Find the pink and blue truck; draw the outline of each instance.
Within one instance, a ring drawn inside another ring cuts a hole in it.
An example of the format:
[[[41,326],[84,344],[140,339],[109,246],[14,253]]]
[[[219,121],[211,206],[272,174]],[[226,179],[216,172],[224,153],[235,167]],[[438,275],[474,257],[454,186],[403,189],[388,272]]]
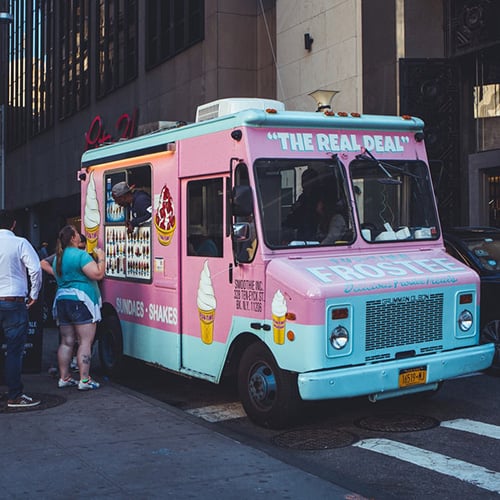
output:
[[[278,428],[292,421],[302,401],[368,396],[371,401],[438,389],[444,380],[486,369],[491,365],[495,346],[479,341],[479,279],[474,272],[445,253],[425,148],[422,120],[411,116],[391,117],[351,113],[288,111],[280,101],[238,98],[221,100],[199,107],[196,122],[88,150],[83,155],[79,177],[82,187],[82,225],[90,250],[97,245],[106,251],[106,275],[102,282],[102,319],[98,328],[100,360],[109,373],[117,372],[126,356],[181,374],[218,383],[226,376],[237,379],[239,397],[248,416],[257,424]],[[128,232],[129,209],[117,205],[111,193],[112,186],[121,181],[151,197],[151,217]]]

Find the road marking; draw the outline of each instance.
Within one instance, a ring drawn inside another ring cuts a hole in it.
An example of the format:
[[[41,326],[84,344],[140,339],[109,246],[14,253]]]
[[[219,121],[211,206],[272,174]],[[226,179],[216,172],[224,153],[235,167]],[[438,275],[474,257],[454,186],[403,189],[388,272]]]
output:
[[[235,402],[218,405],[215,405],[185,410],[186,412],[210,422],[217,422],[239,418],[246,416],[246,414],[240,402]]]
[[[483,423],[483,422],[474,421],[467,419],[458,419],[454,420],[446,421],[441,422],[440,426],[443,427],[467,432],[475,434],[484,436],[495,439],[500,440],[500,427],[495,425]]]
[[[364,449],[396,458],[436,472],[450,476],[474,485],[483,489],[500,494],[500,473],[472,464],[440,454],[405,444],[385,439],[378,439],[376,438],[363,440],[352,445]]]

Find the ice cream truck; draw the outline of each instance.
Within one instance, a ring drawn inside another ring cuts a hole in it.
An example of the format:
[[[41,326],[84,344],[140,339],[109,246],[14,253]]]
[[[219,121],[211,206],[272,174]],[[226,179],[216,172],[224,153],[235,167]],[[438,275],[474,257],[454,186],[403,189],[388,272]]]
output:
[[[85,151],[78,175],[82,189],[82,226],[90,250],[97,245],[106,251],[106,273],[102,283],[102,320],[98,327],[100,362],[112,376],[128,356],[177,373],[218,383],[225,377],[235,377],[243,407],[250,418],[258,424],[278,428],[286,425],[295,417],[302,401],[367,396],[370,401],[437,390],[444,380],[485,369],[491,365],[495,346],[481,342],[479,327],[479,280],[475,273],[445,253],[426,154],[422,120],[409,116],[379,116],[323,110],[315,112],[285,110],[283,103],[270,99],[221,99],[198,108],[195,122]],[[117,205],[111,193],[112,186],[122,181],[151,195],[151,219],[128,231],[129,208]]]

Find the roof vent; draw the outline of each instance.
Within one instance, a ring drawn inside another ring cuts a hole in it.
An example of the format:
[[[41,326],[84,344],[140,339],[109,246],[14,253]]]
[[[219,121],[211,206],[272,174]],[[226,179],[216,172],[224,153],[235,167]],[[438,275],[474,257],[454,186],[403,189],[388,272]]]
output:
[[[200,122],[216,118],[227,115],[233,114],[237,112],[249,109],[259,109],[264,110],[268,108],[272,108],[278,111],[284,111],[285,109],[284,103],[279,101],[270,99],[248,98],[225,98],[198,106],[196,114],[196,122]]]
[[[137,128],[137,136],[140,136],[163,130],[177,128],[186,124],[185,122],[175,121],[154,121],[156,122],[151,122],[144,124],[139,125]]]

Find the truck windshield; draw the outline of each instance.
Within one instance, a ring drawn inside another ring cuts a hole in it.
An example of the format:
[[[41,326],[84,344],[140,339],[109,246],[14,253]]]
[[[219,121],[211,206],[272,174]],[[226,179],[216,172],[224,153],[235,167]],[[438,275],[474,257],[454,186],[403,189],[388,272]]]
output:
[[[257,187],[264,239],[267,246],[271,248],[288,248],[292,246],[345,245],[351,243],[353,239],[352,211],[348,202],[345,170],[337,158],[326,160],[259,159],[255,163],[256,183]]]
[[[427,166],[421,161],[381,161],[371,156],[362,155],[350,164],[350,172],[355,200],[356,209],[360,223],[362,237],[368,242],[399,241],[422,239],[437,239],[439,235],[439,227],[435,208],[431,182]]]

